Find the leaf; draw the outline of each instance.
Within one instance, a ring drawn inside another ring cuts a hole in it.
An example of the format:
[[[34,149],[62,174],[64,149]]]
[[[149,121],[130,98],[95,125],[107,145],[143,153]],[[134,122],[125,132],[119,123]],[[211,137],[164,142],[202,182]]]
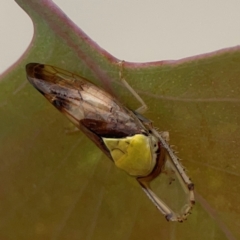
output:
[[[150,63],[124,63],[123,73],[129,84],[139,92],[149,107],[146,117],[153,120],[155,126],[162,130],[169,130],[171,139],[171,144],[175,145],[196,187],[197,202],[192,214],[184,224],[167,222],[155,208],[132,178],[120,171],[81,133],[71,134],[65,133],[70,126],[67,120],[59,113],[26,81],[25,66],[28,62],[39,62],[54,65],[81,75],[114,94],[125,104],[132,108],[137,108],[139,103],[119,84],[119,61],[97,45],[73,23],[50,0],[18,0],[16,1],[33,19],[35,32],[33,40],[29,48],[18,62],[1,77],[0,114],[1,133],[0,138],[1,167],[0,182],[1,213],[0,224],[0,239],[114,239],[157,239],[239,239],[240,211],[238,201],[240,197],[239,171],[240,167],[239,129],[240,119],[239,111],[240,95],[239,79],[240,73],[240,51],[239,47],[222,50],[217,52],[175,61],[166,61]]]

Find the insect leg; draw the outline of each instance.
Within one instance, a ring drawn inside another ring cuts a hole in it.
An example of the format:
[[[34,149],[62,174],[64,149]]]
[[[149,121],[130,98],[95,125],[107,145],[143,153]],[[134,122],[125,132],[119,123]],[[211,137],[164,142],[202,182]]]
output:
[[[194,186],[192,182],[191,182],[189,178],[186,174],[183,167],[182,166],[173,152],[167,143],[164,139],[161,134],[159,134],[153,127],[151,130],[155,136],[159,137],[158,138],[161,142],[164,148],[165,148],[169,155],[171,159],[171,161],[174,167],[179,173],[180,177],[181,175],[182,181],[179,182],[182,182],[184,185],[184,187],[188,193],[189,190],[191,194],[189,195],[191,196],[190,199],[193,203],[194,202],[194,198],[193,191]]]
[[[137,179],[143,190],[149,198],[163,215],[165,215],[165,217],[167,220],[168,221],[177,221],[181,222],[185,219],[183,219],[179,217],[163,202],[151,189],[148,182],[146,182],[140,179]]]
[[[189,178],[185,172],[184,168],[183,167],[180,163],[178,159],[175,155],[172,150],[167,143],[161,134],[160,134],[153,128],[151,128],[152,133],[159,139],[162,145],[167,152],[168,157],[169,161],[168,161],[171,166],[171,167],[176,174],[177,177],[183,189],[187,195],[188,197],[188,202],[186,206],[185,207],[184,214],[185,216],[189,215],[190,211],[195,203],[194,192],[194,185]]]
[[[119,77],[122,83],[133,95],[140,103],[142,105],[137,109],[134,111],[140,113],[141,113],[141,114],[145,112],[146,111],[148,107],[147,106],[143,100],[138,94],[128,83],[124,78],[123,75],[123,67],[124,61],[120,61],[119,63],[120,69],[119,73]]]

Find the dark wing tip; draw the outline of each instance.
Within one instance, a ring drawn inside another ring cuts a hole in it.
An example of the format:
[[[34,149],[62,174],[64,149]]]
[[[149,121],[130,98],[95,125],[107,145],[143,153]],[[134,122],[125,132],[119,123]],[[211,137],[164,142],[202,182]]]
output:
[[[36,72],[37,68],[43,68],[44,66],[43,64],[37,63],[28,63],[26,66],[26,70],[27,76],[32,77],[34,77],[34,75]]]
[[[28,63],[26,66],[26,71],[27,73],[32,71],[37,64],[38,66],[38,63]]]

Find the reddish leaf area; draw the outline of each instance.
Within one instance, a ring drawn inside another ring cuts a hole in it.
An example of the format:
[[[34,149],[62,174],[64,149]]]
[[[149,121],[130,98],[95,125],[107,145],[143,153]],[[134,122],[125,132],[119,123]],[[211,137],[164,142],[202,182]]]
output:
[[[170,143],[174,144],[196,187],[197,202],[192,214],[184,224],[167,222],[149,201],[133,179],[117,169],[82,133],[67,134],[65,130],[70,128],[69,122],[38,94],[26,80],[25,65],[30,62],[38,62],[54,65],[80,75],[111,92],[130,108],[137,108],[138,104],[128,91],[119,83],[119,61],[97,45],[84,33],[50,0],[17,0],[16,2],[28,13],[34,24],[35,34],[30,46],[20,60],[15,64],[1,77],[0,112],[1,135],[0,156],[1,165],[0,184],[1,213],[0,224],[0,239],[149,239],[232,239],[240,239],[240,208],[238,202],[240,191],[239,171],[240,167],[239,129],[240,121],[239,109],[240,99],[239,77],[240,73],[240,49],[237,47],[176,61],[162,61],[151,63],[133,63],[125,62],[123,66],[123,75],[128,82],[141,96],[150,108],[145,116],[152,120],[158,129],[170,131]],[[172,200],[178,199],[178,195],[173,193]]]

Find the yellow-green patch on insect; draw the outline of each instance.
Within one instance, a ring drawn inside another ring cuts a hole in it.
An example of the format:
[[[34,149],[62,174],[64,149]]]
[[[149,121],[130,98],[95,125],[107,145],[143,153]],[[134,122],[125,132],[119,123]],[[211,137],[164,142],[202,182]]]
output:
[[[138,110],[132,111],[125,107],[115,98],[105,91],[99,88],[82,77],[56,67],[48,65],[35,63],[29,63],[26,67],[27,77],[30,83],[56,107],[60,111],[66,116],[94,142],[115,164],[118,168],[122,169],[132,176],[135,177],[147,195],[155,205],[165,216],[167,220],[181,222],[186,219],[190,212],[195,201],[193,192],[194,186],[185,172],[182,166],[167,142],[168,135],[166,132],[160,133],[152,126],[152,122],[140,115],[148,108],[140,97],[120,75],[121,81],[126,87],[137,99],[142,105]],[[160,175],[164,170],[166,163],[176,175],[186,195],[186,201],[181,213],[177,213],[170,208],[167,203],[161,200],[151,188],[150,183]],[[121,68],[123,63],[120,63]]]

